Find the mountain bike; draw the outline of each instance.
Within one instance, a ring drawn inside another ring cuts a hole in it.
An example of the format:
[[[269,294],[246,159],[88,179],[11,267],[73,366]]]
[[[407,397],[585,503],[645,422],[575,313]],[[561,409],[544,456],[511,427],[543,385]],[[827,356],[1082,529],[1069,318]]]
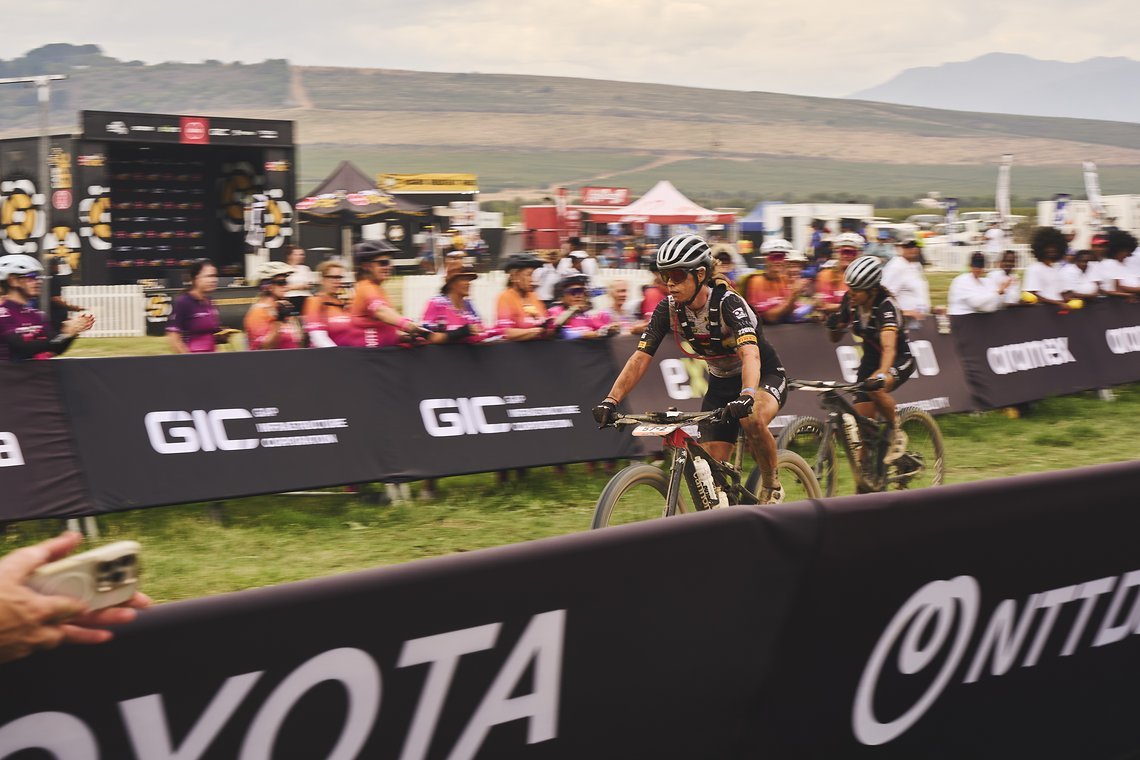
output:
[[[866,382],[849,384],[827,381],[790,380],[789,388],[821,393],[820,404],[825,413],[823,420],[805,416],[796,418],[784,428],[777,440],[777,446],[800,454],[810,464],[826,496],[835,495],[838,490],[837,448],[844,451],[852,474],[856,493],[941,485],[945,475],[945,459],[943,439],[937,423],[927,412],[913,408],[898,409],[899,423],[908,440],[905,454],[888,464],[882,460],[890,444],[891,426],[856,413],[852,400],[843,395],[868,390]]]
[[[734,505],[757,504],[759,500],[755,492],[760,472],[754,471],[746,483],[742,485],[743,430],[738,438],[732,462],[721,462],[710,456],[694,437],[697,424],[705,420],[720,421],[726,412],[722,409],[699,412],[682,412],[673,410],[636,415],[618,415],[613,427],[633,426],[633,436],[663,438],[665,468],[643,463],[633,464],[618,472],[606,485],[595,507],[592,529]],[[777,469],[787,502],[820,497],[821,489],[809,465],[797,454],[787,451],[777,451]]]

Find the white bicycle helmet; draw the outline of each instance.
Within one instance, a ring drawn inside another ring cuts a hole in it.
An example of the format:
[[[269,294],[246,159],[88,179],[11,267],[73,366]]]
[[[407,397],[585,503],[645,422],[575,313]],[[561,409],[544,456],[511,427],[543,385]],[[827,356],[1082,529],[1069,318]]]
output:
[[[44,269],[41,263],[35,258],[26,254],[8,254],[0,257],[0,280],[6,280],[9,275],[23,275],[35,273],[42,273]]]
[[[261,282],[279,276],[287,276],[293,273],[293,268],[281,261],[268,261],[260,264],[257,271],[258,281]]]
[[[663,270],[680,268],[689,269],[695,269],[704,266],[711,272],[712,263],[711,248],[704,239],[694,234],[689,233],[674,236],[665,241],[657,250],[656,261],[658,269]]]
[[[784,238],[774,238],[765,241],[761,246],[761,253],[765,255],[775,252],[779,253],[790,254],[793,250],[792,244]]]
[[[871,255],[865,255],[857,258],[848,266],[844,278],[848,287],[853,290],[865,290],[870,289],[879,284],[882,278],[882,262],[878,257]]]
[[[843,247],[852,247],[861,252],[865,246],[865,239],[860,235],[853,232],[846,232],[835,236],[832,240],[832,248],[837,249]]]

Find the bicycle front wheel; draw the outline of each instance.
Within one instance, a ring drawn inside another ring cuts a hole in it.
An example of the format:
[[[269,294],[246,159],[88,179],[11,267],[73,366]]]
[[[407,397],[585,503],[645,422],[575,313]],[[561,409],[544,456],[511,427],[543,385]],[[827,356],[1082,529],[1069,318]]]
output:
[[[892,464],[888,473],[891,486],[898,488],[913,488],[943,485],[945,475],[945,462],[944,445],[940,429],[934,419],[927,412],[917,409],[908,409],[901,412],[899,422],[901,429],[907,436],[906,453]]]
[[[784,502],[792,502],[823,497],[822,488],[811,467],[803,457],[795,452],[780,448],[777,452],[777,472],[780,483],[784,490]],[[761,484],[760,470],[754,468],[745,487],[753,493],[759,495]]]
[[[777,448],[787,450],[799,455],[810,465],[824,494],[832,497],[836,492],[837,457],[834,435],[825,437],[825,425],[820,419],[802,416],[796,418],[784,428],[777,440]]]
[[[607,484],[596,505],[591,528],[595,529],[616,525],[629,524],[667,516],[667,497],[670,475],[658,467],[647,464],[633,464],[619,471]]]

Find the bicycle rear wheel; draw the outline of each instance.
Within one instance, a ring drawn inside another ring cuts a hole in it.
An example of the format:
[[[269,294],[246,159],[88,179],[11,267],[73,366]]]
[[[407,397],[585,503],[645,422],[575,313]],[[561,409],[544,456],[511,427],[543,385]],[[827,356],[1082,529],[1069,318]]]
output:
[[[908,438],[905,454],[891,464],[888,474],[891,487],[900,489],[942,485],[945,477],[945,462],[944,445],[940,430],[936,422],[927,412],[917,409],[906,409],[900,413],[899,425]]]
[[[815,498],[822,498],[823,494],[821,486],[812,469],[801,455],[782,448],[777,451],[777,471],[780,483],[785,493],[784,502],[792,502]],[[754,469],[748,479],[746,486],[748,490],[759,495],[761,479],[759,469]]]
[[[667,516],[666,501],[669,483],[669,474],[658,467],[646,464],[633,464],[621,470],[609,481],[596,504],[591,528],[596,529],[616,525],[628,524]],[[687,511],[683,501],[683,494],[678,493],[678,511]]]
[[[811,467],[824,494],[828,496],[835,495],[837,488],[837,456],[834,436],[824,437],[825,425],[820,419],[804,416],[796,418],[784,428],[777,440],[777,448],[794,452],[803,458]]]

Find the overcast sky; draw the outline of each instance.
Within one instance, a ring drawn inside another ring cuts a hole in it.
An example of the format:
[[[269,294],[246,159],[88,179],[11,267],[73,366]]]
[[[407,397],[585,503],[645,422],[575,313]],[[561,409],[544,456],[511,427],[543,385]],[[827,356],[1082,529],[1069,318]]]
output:
[[[252,62],[283,57],[296,64],[465,72],[539,74],[841,97],[881,83],[907,68],[968,60],[990,52],[1020,53],[1043,59],[1078,61],[1097,56],[1140,58],[1140,35],[1135,34],[1135,6],[1129,0],[1012,0],[957,0],[922,4],[913,0],[815,0],[774,3],[737,0],[355,0],[253,2],[208,0],[171,2],[148,0],[0,0],[0,8],[10,20],[17,15],[19,32],[6,35],[0,58],[10,59],[47,42],[96,43],[110,56],[147,62],[219,60]]]

